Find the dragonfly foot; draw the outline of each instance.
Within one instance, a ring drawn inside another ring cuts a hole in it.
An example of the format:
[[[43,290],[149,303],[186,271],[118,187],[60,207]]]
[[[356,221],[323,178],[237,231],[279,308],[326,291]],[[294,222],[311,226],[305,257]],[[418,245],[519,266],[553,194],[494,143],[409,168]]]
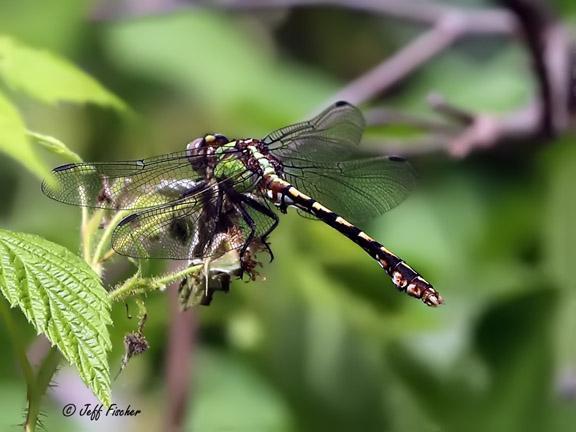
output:
[[[270,258],[269,263],[272,263],[274,259],[274,255],[270,246],[270,244],[266,239],[262,238],[261,240],[264,247],[269,255]]]

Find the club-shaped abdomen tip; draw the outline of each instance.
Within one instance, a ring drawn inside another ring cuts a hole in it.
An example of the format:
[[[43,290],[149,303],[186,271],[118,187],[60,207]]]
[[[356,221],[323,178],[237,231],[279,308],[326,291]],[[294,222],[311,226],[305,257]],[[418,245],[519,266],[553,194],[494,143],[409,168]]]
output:
[[[444,300],[440,294],[426,281],[420,276],[417,276],[410,282],[406,288],[406,291],[410,296],[421,299],[423,303],[428,306],[435,307],[440,305],[444,303]]]
[[[444,303],[444,299],[443,298],[439,293],[435,292],[431,292],[426,296],[422,296],[422,301],[428,306],[432,307],[436,307],[443,304]]]

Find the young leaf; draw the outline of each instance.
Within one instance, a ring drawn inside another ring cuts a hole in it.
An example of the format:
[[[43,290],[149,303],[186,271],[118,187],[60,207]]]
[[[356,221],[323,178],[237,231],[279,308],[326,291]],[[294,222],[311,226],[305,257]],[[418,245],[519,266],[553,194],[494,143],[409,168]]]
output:
[[[12,88],[26,92],[32,97],[48,103],[55,103],[61,101],[80,103],[92,103],[110,107],[120,110],[126,109],[124,103],[116,96],[102,86],[94,79],[67,61],[47,51],[31,48],[5,36],[0,36],[0,75]]]
[[[76,153],[67,147],[66,145],[56,138],[48,135],[46,135],[31,131],[27,131],[27,135],[37,144],[51,152],[55,154],[63,156],[65,159],[75,163],[82,162],[82,158]]]
[[[110,312],[110,304],[105,290],[102,286],[98,277],[85,262],[65,248],[34,235],[7,231],[0,229],[0,291],[8,300],[12,307],[18,306],[40,334],[44,333],[52,343],[58,347],[66,359],[77,368],[82,379],[105,405],[110,403],[110,379],[107,352],[111,347],[107,325],[111,323]]]
[[[0,150],[15,159],[40,178],[43,178],[49,171],[43,164],[37,156],[27,138],[25,126],[17,110],[4,95],[0,92]]]

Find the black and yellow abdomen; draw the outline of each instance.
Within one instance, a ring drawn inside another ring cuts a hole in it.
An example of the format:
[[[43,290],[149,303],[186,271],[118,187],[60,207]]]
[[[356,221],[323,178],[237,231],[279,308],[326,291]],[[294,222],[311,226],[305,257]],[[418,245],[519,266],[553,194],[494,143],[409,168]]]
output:
[[[293,186],[285,181],[275,177],[269,187],[272,197],[282,209],[289,205],[294,206],[314,216],[338,231],[354,242],[367,252],[372,258],[376,260],[387,273],[399,290],[406,292],[410,296],[420,299],[428,306],[437,306],[443,303],[443,299],[437,291],[418,273],[410,267],[402,260],[356,226],[312,198],[301,192]]]

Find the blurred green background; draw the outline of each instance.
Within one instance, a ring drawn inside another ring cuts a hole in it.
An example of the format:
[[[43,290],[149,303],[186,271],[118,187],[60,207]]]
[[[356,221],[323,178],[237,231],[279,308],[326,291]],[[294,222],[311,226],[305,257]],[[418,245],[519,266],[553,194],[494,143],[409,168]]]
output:
[[[576,148],[573,135],[550,142],[523,142],[455,159],[442,152],[416,154],[411,157],[421,176],[418,191],[399,207],[362,228],[417,268],[443,295],[447,304],[435,311],[399,293],[378,266],[357,247],[327,227],[289,212],[271,238],[276,260],[260,269],[267,280],[254,283],[235,282],[228,296],[217,292],[211,307],[194,309],[189,383],[185,431],[568,431],[576,424],[576,281],[571,273],[576,263]],[[124,115],[92,106],[41,104],[23,96],[14,96],[27,123],[36,131],[57,137],[88,161],[140,158],[180,150],[193,138],[214,130],[230,136],[259,136],[314,113],[344,85],[398,50],[422,29],[372,13],[325,7],[268,10],[259,12],[188,9],[135,16],[117,15],[112,3],[75,0],[1,0],[0,31],[34,47],[45,49],[69,59],[125,101],[134,115]],[[468,38],[436,58],[384,96],[361,108],[385,106],[411,113],[426,113],[426,95],[434,90],[469,110],[501,113],[526,105],[534,91],[529,61],[521,43],[506,37]],[[152,349],[134,360],[113,384],[113,397],[143,411],[139,417],[123,419],[122,431],[162,431],[168,403],[165,372],[170,313],[165,292],[147,298],[150,316],[146,331]],[[0,154],[0,226],[37,234],[78,252],[80,210],[50,201],[41,194],[39,180],[6,156]],[[0,430],[18,430],[25,404],[25,389],[5,332],[1,331],[0,394]],[[62,405],[77,400],[63,368],[54,380],[58,391],[46,398],[44,422],[49,431],[104,430],[104,423],[62,417]],[[368,131],[372,147],[384,151],[391,139],[409,152],[414,132],[408,128],[375,128]],[[136,326],[121,304],[114,308],[112,371],[117,371],[123,352],[122,337]],[[105,276],[109,286],[130,274],[131,267],[120,257],[108,266]],[[557,1],[566,23],[575,23],[576,5]],[[35,335],[18,310],[12,312],[32,343]],[[39,149],[40,157],[53,167],[64,161]]]

